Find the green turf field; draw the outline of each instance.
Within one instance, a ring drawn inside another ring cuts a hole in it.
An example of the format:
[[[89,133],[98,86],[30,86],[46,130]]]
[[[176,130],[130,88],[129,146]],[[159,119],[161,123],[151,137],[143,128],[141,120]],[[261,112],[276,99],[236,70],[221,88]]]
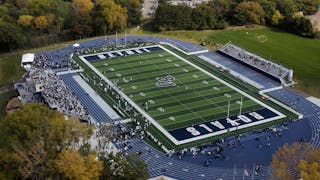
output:
[[[298,118],[294,114],[267,100],[262,100],[257,89],[235,78],[226,72],[219,72],[219,70],[194,56],[187,55],[169,46],[163,45],[160,51],[132,55],[125,57],[116,57],[105,59],[100,59],[85,61],[86,57],[104,54],[108,52],[97,52],[97,54],[88,54],[76,56],[73,58],[84,70],[83,75],[104,99],[108,99],[112,105],[117,104],[116,95],[114,90],[105,91],[106,84],[102,77],[106,77],[119,87],[119,89],[140,108],[154,119],[161,129],[152,123],[147,130],[169,149],[181,148],[193,146],[206,142],[212,141],[222,138],[256,129],[262,128],[285,121]],[[255,125],[251,127],[235,131],[227,132],[221,135],[207,136],[200,140],[195,139],[182,142],[177,145],[165,132],[171,132],[192,127],[197,124],[210,123],[215,120],[221,120],[227,117],[228,102],[230,99],[230,116],[239,115],[241,97],[243,99],[242,114],[259,110],[272,108],[280,113],[278,118],[271,122]],[[175,78],[169,81],[176,86],[162,87],[158,87],[156,83],[159,83],[158,77],[164,77],[170,75]],[[146,116],[138,115],[136,118],[140,123],[145,124]],[[125,112],[130,114],[122,118],[128,118],[133,117],[133,112]],[[124,103],[122,102],[120,108],[124,112]],[[281,113],[286,116],[280,116]],[[194,66],[189,63],[193,62]],[[96,70],[101,73],[94,72]],[[247,95],[243,94],[245,91]]]
[[[95,61],[91,61],[92,65],[105,75],[108,78],[116,83],[126,95],[130,97],[136,104],[145,109],[148,114],[167,130],[183,127],[198,123],[210,121],[219,118],[227,116],[228,102],[230,99],[230,111],[239,110],[241,98],[243,99],[242,112],[246,112],[260,109],[263,107],[233,89],[213,78],[174,56],[168,52],[162,50],[160,51],[133,55],[125,57],[114,58]],[[156,77],[162,77],[170,75],[176,79],[172,81],[177,85],[173,87],[159,87],[156,85],[158,81]]]

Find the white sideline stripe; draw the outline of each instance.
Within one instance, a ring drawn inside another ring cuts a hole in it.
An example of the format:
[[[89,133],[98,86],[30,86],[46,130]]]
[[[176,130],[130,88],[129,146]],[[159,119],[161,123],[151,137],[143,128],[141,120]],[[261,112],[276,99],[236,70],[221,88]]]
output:
[[[197,54],[206,53],[210,51],[208,50],[203,50],[191,52],[188,52],[184,51],[177,47],[169,43],[165,42],[160,42],[160,44],[164,44],[169,46],[187,55],[193,55]]]
[[[237,72],[233,71],[233,70],[226,67],[216,62],[210,58],[207,57],[203,55],[199,55],[201,56],[197,56],[202,59],[208,63],[217,67],[222,67],[223,69],[227,69],[230,73],[231,74],[236,77],[238,77],[243,81],[244,81],[257,88],[260,89],[264,88],[264,86],[250,79],[245,76],[244,76]]]
[[[274,91],[279,90],[283,88],[283,86],[279,86],[277,87],[272,88],[268,89],[267,89],[260,91],[259,90],[259,94],[264,96],[268,98],[268,99],[284,108],[297,115],[298,117],[298,119],[302,119],[304,117],[303,114],[302,114],[298,112],[286,105],[276,100],[270,96],[265,93],[268,93]]]
[[[115,119],[120,119],[120,116],[104,101],[89,85],[84,81],[80,75],[75,75],[71,77],[85,90],[89,95],[97,104],[110,118],[114,120]]]
[[[106,77],[100,72],[97,69],[81,56],[78,57],[99,76],[105,81],[118,93],[130,104],[140,113],[147,119],[159,130],[169,139],[176,145],[179,145],[210,137],[227,132],[229,130],[228,129],[195,137],[180,141],[176,139],[165,129],[156,121],[148,114],[141,108],[136,104],[125,94],[120,90]],[[237,127],[229,128],[230,130],[231,131],[248,127],[268,122],[286,117],[285,115],[269,106],[258,100],[252,97],[246,93],[237,88],[223,80],[210,73],[190,62],[160,45],[154,45],[148,47],[159,47],[168,52],[174,56],[185,62],[211,77],[217,80],[235,90],[241,94],[245,96],[264,107],[279,115],[275,117],[248,124],[242,125]]]

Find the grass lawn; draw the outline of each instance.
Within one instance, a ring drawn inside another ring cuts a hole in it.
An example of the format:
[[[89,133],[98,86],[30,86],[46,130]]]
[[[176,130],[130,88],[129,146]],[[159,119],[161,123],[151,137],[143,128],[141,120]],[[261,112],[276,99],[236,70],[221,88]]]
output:
[[[14,80],[16,81],[16,80],[20,79],[23,73],[23,71],[21,67],[20,66],[21,54],[19,53],[13,53],[15,54],[4,55],[0,55],[0,86],[10,83]]]
[[[201,42],[206,42],[208,48],[212,50],[230,41],[235,44],[252,52],[274,61],[294,70],[294,77],[296,82],[298,82],[297,88],[311,95],[320,97],[320,40],[309,39],[275,29],[262,27],[246,29],[241,28],[239,29],[234,29],[214,31],[176,31],[159,33],[155,33],[139,30],[133,32],[136,34],[157,35],[171,37],[180,39],[199,44]]]
[[[15,53],[11,54],[8,54],[0,55],[0,87],[3,86],[10,84],[12,81],[16,81],[20,79],[23,73],[23,71],[20,65],[21,54],[19,53]],[[17,96],[18,95],[16,91],[14,90],[10,90],[10,91],[0,94],[0,119],[5,115],[5,111],[4,110],[7,102],[12,98]]]

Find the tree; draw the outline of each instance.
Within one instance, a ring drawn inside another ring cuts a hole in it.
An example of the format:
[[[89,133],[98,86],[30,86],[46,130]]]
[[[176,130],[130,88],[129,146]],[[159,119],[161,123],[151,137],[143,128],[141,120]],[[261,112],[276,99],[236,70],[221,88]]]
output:
[[[71,5],[72,9],[72,27],[73,27],[72,31],[76,33],[80,36],[80,39],[83,35],[85,36],[89,36],[92,32],[93,31],[91,26],[89,25],[92,23],[92,19],[90,15],[90,13],[92,10],[94,6],[93,2],[90,0],[73,0]]]
[[[32,21],[34,17],[30,15],[21,15],[20,17],[19,15],[18,23],[23,27],[28,27],[32,26]]]
[[[256,2],[260,4],[260,5],[263,9],[265,13],[265,17],[266,21],[267,24],[271,24],[272,18],[275,13],[277,9],[277,5],[275,1],[273,0],[253,0]]]
[[[211,0],[213,1],[209,2],[209,5],[212,7],[215,17],[219,18],[219,20],[226,20],[228,16],[231,9],[231,1],[229,0]]]
[[[91,153],[87,156],[83,157],[75,150],[74,149],[72,150],[66,150],[59,154],[59,155],[56,161],[56,167],[58,170],[63,176],[63,178],[70,179],[77,179],[81,180],[92,179],[90,180],[98,179],[102,170],[102,162],[96,160],[96,155]]]
[[[90,0],[73,0],[72,3],[73,15],[76,16],[85,16],[89,15],[89,14],[93,8],[94,6],[93,2]]]
[[[13,23],[15,20],[10,13],[13,13],[10,11],[14,11],[13,10],[8,8],[7,6],[1,5],[0,6],[0,21],[4,21],[6,22]]]
[[[39,16],[35,18],[34,23],[36,28],[42,31],[46,29],[48,27],[49,23],[46,17],[47,16]]]
[[[320,0],[297,0],[297,5],[298,3],[299,10],[303,11],[304,15],[312,15],[316,13],[319,9]]]
[[[215,23],[215,18],[213,12],[213,8],[212,10],[211,6],[207,6],[206,4],[203,4],[193,9],[192,13],[193,25],[193,29],[201,30],[214,29]]]
[[[1,22],[0,20],[0,49],[3,50],[11,51],[23,45],[25,41],[25,37],[23,36],[22,31],[20,27],[14,24],[6,22]]]
[[[56,1],[60,1],[61,0],[28,0],[27,3],[27,8],[30,13],[30,15],[37,16],[41,16],[51,12],[54,11],[55,7],[55,5]]]
[[[59,157],[61,152],[64,152],[77,144],[81,140],[86,141],[92,132],[92,129],[76,120],[71,119],[65,120],[64,116],[60,113],[49,109],[39,104],[27,104],[12,113],[8,114],[6,118],[0,122],[0,151],[1,155],[0,160],[0,169],[3,169],[5,175],[14,175],[18,179],[24,178],[31,179],[43,179],[52,178],[56,179],[59,174],[55,165],[55,160]]]
[[[280,12],[279,10],[276,10],[273,16],[272,15],[271,24],[276,26],[280,24],[284,18],[284,17]]]
[[[272,175],[273,179],[286,179],[288,180],[293,179],[297,179],[297,177],[295,177],[295,173],[291,173],[295,171],[297,176],[299,172],[299,166],[300,160],[305,158],[309,155],[304,153],[308,150],[308,149],[313,147],[308,143],[295,143],[291,145],[286,144],[282,147],[277,150],[275,154],[273,154],[271,163],[273,171],[272,170]],[[302,161],[301,168],[303,167],[303,163]],[[319,152],[318,157],[320,154]]]
[[[8,8],[5,6],[0,5],[0,19],[4,16],[8,15]]]
[[[15,4],[17,7],[21,9],[27,7],[28,1],[29,0],[15,0]]]
[[[107,25],[107,29],[109,33],[113,31],[122,30],[126,27],[127,23],[127,10],[114,2],[113,0],[97,0],[96,2],[98,10],[98,11],[104,19]]]
[[[299,164],[300,171],[301,177],[302,179],[307,180],[320,179],[320,167],[319,162],[317,162],[309,163],[304,160],[301,160]]]
[[[290,28],[289,30],[293,31],[295,33],[300,35],[304,37],[314,37],[313,24],[312,26],[311,20],[303,16],[298,16],[296,17],[289,18]]]
[[[237,24],[241,25],[250,24],[264,24],[265,22],[265,13],[259,3],[250,1],[245,1],[240,3],[239,3],[235,9],[235,14],[234,16]]]
[[[139,25],[137,24],[141,23],[141,16],[142,18],[141,8],[142,0],[115,0],[115,4],[116,3],[122,6],[122,7],[127,9],[127,13],[128,21],[127,19],[128,25],[128,26],[135,25]]]
[[[298,11],[298,7],[296,2],[294,1],[296,0],[276,0],[277,4],[277,6],[280,12],[286,16],[290,16],[297,12]]]

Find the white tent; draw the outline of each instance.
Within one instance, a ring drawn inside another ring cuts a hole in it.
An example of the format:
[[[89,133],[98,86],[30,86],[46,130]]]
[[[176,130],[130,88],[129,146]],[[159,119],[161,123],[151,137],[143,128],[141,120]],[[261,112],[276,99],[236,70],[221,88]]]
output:
[[[23,65],[31,63],[34,61],[35,54],[31,53],[26,53],[28,54],[23,54],[21,62],[21,65]]]
[[[33,63],[35,56],[35,54],[31,53],[26,53],[28,54],[23,54],[21,61],[21,66],[23,66],[25,70],[27,70],[31,68],[31,64]]]
[[[79,47],[80,45],[81,44],[77,43],[72,46],[74,47]]]

